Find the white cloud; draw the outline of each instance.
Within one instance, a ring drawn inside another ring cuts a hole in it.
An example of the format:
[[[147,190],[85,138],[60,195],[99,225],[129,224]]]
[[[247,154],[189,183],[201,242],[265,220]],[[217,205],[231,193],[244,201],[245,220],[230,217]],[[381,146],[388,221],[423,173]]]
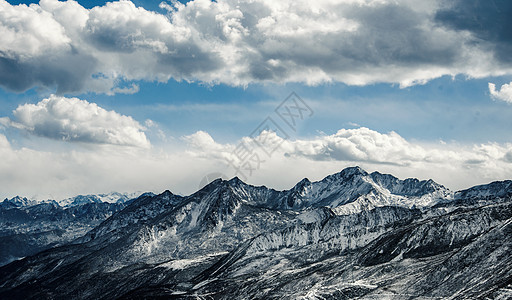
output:
[[[5,1],[1,1],[0,6],[2,12],[0,20],[0,29],[2,33],[0,37],[0,43],[2,47],[3,56],[18,56],[22,59],[27,59],[41,53],[49,54],[52,51],[69,50],[69,44],[71,40],[66,34],[64,27],[47,11],[43,10],[40,6],[36,5],[25,6],[27,5],[12,6]]]
[[[465,74],[474,77],[479,77],[510,72],[506,64],[499,64],[484,41],[474,43],[474,37],[466,31],[456,30],[436,23],[435,15],[439,8],[438,1],[295,1],[289,0],[276,2],[267,0],[248,1],[222,0],[216,1],[200,0],[190,1],[186,5],[175,2],[159,5],[167,11],[166,15],[148,11],[128,1],[111,2],[87,10],[75,1],[41,0],[39,4],[12,6],[4,0],[0,0],[1,13],[0,18],[0,85],[20,92],[34,86],[57,87],[58,93],[89,91],[108,94],[137,92],[138,85],[129,85],[138,80],[155,80],[164,82],[170,79],[199,81],[216,84],[245,85],[256,82],[302,82],[310,84],[335,81],[358,85],[380,82],[399,83],[403,86],[421,83],[445,75]]]
[[[35,135],[63,141],[132,146],[148,148],[150,144],[143,131],[144,127],[131,117],[122,115],[114,111],[108,111],[93,103],[76,98],[68,98],[52,95],[48,98],[43,100],[36,104],[27,104],[21,105],[13,111],[16,121],[12,121],[6,118],[2,118],[1,124],[26,130]]]
[[[317,160],[361,161],[396,164],[405,165],[412,161],[423,159],[426,155],[425,150],[418,146],[409,143],[395,132],[384,134],[363,127],[356,129],[341,129],[335,134],[317,139],[308,141],[302,141],[288,142],[291,146],[291,155],[298,155],[308,157]]]
[[[76,194],[143,190],[159,192],[168,189],[176,193],[188,194],[196,191],[200,180],[207,174],[218,172],[231,177],[235,175],[235,169],[225,159],[233,159],[233,152],[239,145],[218,143],[207,132],[198,132],[182,139],[189,145],[184,150],[176,140],[172,142],[165,148],[143,148],[108,145],[101,147],[61,147],[48,152],[29,148],[12,146],[6,137],[0,133],[0,187],[0,197],[11,197],[17,194],[30,197],[36,195],[40,198],[65,198]],[[339,130],[336,134],[300,140],[281,140],[281,147],[269,156],[263,153],[254,146],[253,151],[261,154],[260,166],[245,181],[257,185],[263,184],[278,189],[289,188],[305,176],[312,180],[319,180],[348,166],[359,165],[368,171],[376,171],[390,173],[401,178],[414,177],[422,179],[430,178],[453,189],[459,189],[496,180],[508,179],[512,171],[512,144],[459,145],[452,143],[420,144],[406,140],[396,133],[380,133],[366,128]],[[254,141],[246,136],[239,141],[250,143]]]
[[[239,144],[244,143],[249,150],[257,152],[260,145],[264,147],[271,145],[270,149],[278,149],[271,155],[296,158],[306,158],[313,161],[326,161],[361,162],[375,164],[386,164],[406,167],[417,163],[438,164],[445,164],[449,162],[455,162],[462,165],[486,162],[490,160],[504,160],[507,152],[512,145],[501,146],[497,143],[460,147],[454,149],[446,143],[422,145],[409,142],[395,132],[382,133],[363,127],[355,129],[341,129],[335,134],[318,136],[312,139],[304,139],[290,140],[281,138],[273,132],[262,132],[260,136],[254,138],[244,137]],[[201,154],[210,157],[225,157],[234,156],[234,152],[237,147],[230,144],[219,144],[206,132],[200,131],[184,138],[192,149]],[[268,143],[271,139],[272,145]]]
[[[300,177],[320,178],[332,172],[336,172],[341,166],[361,165],[370,170],[377,170],[383,172],[390,172],[397,176],[410,176],[424,178],[432,178],[450,187],[461,188],[493,180],[506,179],[512,170],[511,158],[512,144],[502,144],[492,143],[476,145],[461,145],[450,143],[422,144],[409,142],[395,132],[381,133],[363,127],[356,129],[342,129],[332,135],[323,135],[312,139],[286,140],[274,135],[274,141],[281,146],[269,156],[262,151],[255,142],[261,138],[243,138],[238,145],[244,142],[253,153],[258,153],[261,161],[260,167],[255,176],[249,176],[249,169],[255,165],[257,160],[243,172],[241,177],[263,184],[271,184],[270,177],[277,182],[282,182],[284,177],[295,176],[287,184],[291,184]],[[221,162],[227,158],[235,162],[235,167],[241,165],[235,150],[239,148],[229,144],[218,144],[204,131],[191,136],[204,137],[207,142],[189,144],[195,151],[196,155]]]
[[[512,82],[508,84],[503,84],[499,90],[496,89],[496,85],[493,83],[488,83],[489,90],[493,98],[504,101],[510,103],[512,103]]]
[[[182,137],[182,140],[186,142],[190,148],[196,150],[192,152],[199,156],[206,157],[214,157],[218,158],[223,157],[227,157],[227,153],[233,150],[233,146],[228,144],[224,145],[217,143],[207,132],[203,131],[198,131],[196,133]]]
[[[145,123],[145,126],[149,128],[153,127],[157,127],[158,126],[154,121],[150,119],[146,119],[144,123]]]
[[[138,92],[139,90],[139,86],[136,84],[132,83],[131,86],[127,87],[116,87],[112,89],[107,93],[108,95],[121,94],[134,94]]]
[[[174,193],[190,192],[196,189],[205,169],[217,170],[223,166],[210,160],[201,160],[196,157],[181,152],[175,153],[163,152],[159,150],[130,147],[121,147],[110,145],[91,148],[79,147],[68,149],[70,147],[58,147],[51,151],[36,150],[24,147],[18,148],[11,145],[4,135],[0,134],[0,184],[3,188],[0,192],[0,198],[10,197],[19,194],[40,199],[61,199],[78,194],[99,193],[114,191],[128,192],[143,191],[161,192],[170,188]]]

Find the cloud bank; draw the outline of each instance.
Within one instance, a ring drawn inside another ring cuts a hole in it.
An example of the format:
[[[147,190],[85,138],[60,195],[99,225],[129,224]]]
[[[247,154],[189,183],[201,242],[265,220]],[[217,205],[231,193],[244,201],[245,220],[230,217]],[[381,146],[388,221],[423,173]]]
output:
[[[38,136],[64,141],[141,147],[142,148],[149,148],[150,144],[143,131],[144,127],[131,117],[122,115],[114,111],[108,111],[93,103],[76,98],[69,98],[52,95],[48,98],[42,100],[36,104],[28,104],[20,105],[13,113],[16,120],[12,121],[8,118],[1,118],[1,124],[21,129]]]
[[[207,161],[227,164],[229,172],[247,180],[263,184],[282,183],[282,178],[292,175],[297,181],[305,177],[320,179],[327,174],[337,172],[341,166],[361,165],[371,171],[389,172],[398,176],[411,177],[431,178],[452,188],[463,188],[493,180],[506,179],[512,171],[512,143],[501,144],[495,143],[464,145],[453,143],[421,143],[408,141],[395,132],[382,133],[362,127],[355,129],[342,129],[334,134],[318,136],[310,139],[300,139],[294,140],[284,139],[272,133],[261,133],[272,136],[272,142],[280,145],[278,149],[269,155],[259,148],[260,137],[244,137],[236,144],[218,144],[207,132],[199,132],[183,138],[189,143],[189,152]],[[241,144],[252,154],[240,155]],[[259,159],[252,159],[252,164],[244,164],[244,156],[247,163],[255,153]]]
[[[510,162],[510,151],[512,151],[512,144],[503,144],[493,143],[467,146],[457,145],[448,145],[444,142],[437,144],[421,144],[408,141],[395,132],[382,133],[363,127],[355,129],[342,129],[331,135],[324,135],[309,139],[298,139],[294,140],[284,139],[272,133],[273,137],[273,143],[279,144],[278,150],[271,155],[281,158],[306,158],[313,161],[333,161],[390,165],[401,167],[409,167],[420,164],[443,165],[456,165],[461,168],[470,168],[476,165],[483,166],[489,166],[503,162]],[[219,144],[207,133],[201,131],[183,138],[195,152],[211,157],[232,157],[236,147],[231,144]],[[241,141],[251,146],[250,149],[257,152],[259,147],[257,142],[261,137],[244,137]]]
[[[196,0],[183,4],[176,2],[161,4],[162,13],[148,11],[126,0],[114,2],[88,9],[73,1],[41,0],[39,4],[12,6],[4,0],[0,1],[0,86],[17,91],[37,87],[56,88],[58,94],[89,91],[108,94],[137,92],[138,87],[134,82],[142,80],[166,82],[170,79],[203,82],[213,84],[243,85],[270,82],[274,83],[297,82],[312,84],[327,82],[341,82],[354,85],[362,85],[378,82],[398,83],[405,86],[421,83],[440,76],[461,74],[476,77],[511,73],[510,55],[503,55],[510,46],[506,30],[498,30],[496,35],[474,27],[471,19],[475,14],[483,23],[498,20],[506,28],[510,18],[496,18],[497,13],[490,8],[486,10],[466,9],[461,0],[449,6],[438,1],[372,1],[368,0],[274,1]],[[498,13],[510,6],[506,3],[498,2]]]
[[[253,144],[252,151],[260,155],[260,165],[244,181],[257,185],[263,184],[278,189],[289,188],[306,176],[311,180],[319,180],[348,166],[358,165],[369,171],[390,173],[401,178],[414,177],[425,179],[430,178],[453,189],[459,189],[496,180],[507,179],[512,171],[512,144],[491,143],[475,145],[467,145],[434,143],[423,144],[406,140],[396,132],[382,133],[364,127],[355,129],[341,129],[335,134],[317,136],[309,139],[287,140],[273,137],[281,146],[269,156],[260,151],[254,143],[260,137],[245,137],[234,143],[219,143],[206,132],[202,131],[186,136],[165,148],[124,147],[119,145],[105,145],[101,147],[66,147],[60,150],[45,151],[13,146],[4,134],[0,134],[0,184],[3,188],[0,197],[12,197],[23,191],[24,196],[42,198],[62,198],[85,193],[101,193],[113,191],[130,192],[139,190],[159,192],[168,189],[176,193],[188,194],[196,191],[200,181],[207,174],[217,172],[230,177],[237,175],[232,165],[227,160],[232,158],[240,143]],[[184,141],[186,148],[181,147]]]

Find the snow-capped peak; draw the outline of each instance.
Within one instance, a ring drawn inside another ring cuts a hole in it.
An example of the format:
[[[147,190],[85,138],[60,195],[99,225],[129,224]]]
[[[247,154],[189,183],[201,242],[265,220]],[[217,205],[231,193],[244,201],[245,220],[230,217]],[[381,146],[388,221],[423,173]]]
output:
[[[277,191],[263,186],[257,187],[245,183],[236,177],[228,181],[220,179],[214,181],[193,195],[200,196],[221,190],[229,191],[239,201],[253,205],[273,208],[298,210],[310,207],[322,207],[337,208],[338,214],[346,211],[351,213],[357,211],[383,206],[428,207],[453,198],[453,193],[443,186],[431,180],[420,180],[412,178],[401,180],[391,175],[374,172],[370,174],[359,167],[351,167],[326,177],[320,181],[312,182],[308,179],[304,178],[289,190]]]
[[[34,200],[30,200],[25,197],[16,196],[8,200],[7,197],[1,204],[2,206],[7,207],[25,207],[32,206],[38,204],[38,202]]]
[[[104,194],[79,195],[72,197],[57,201],[61,206],[68,207],[86,204],[89,203],[100,203],[104,202],[111,203],[123,203],[127,201],[135,198],[144,193],[140,192],[128,193],[110,192],[112,193]]]
[[[284,191],[288,194],[282,198],[277,206],[281,208],[299,209],[307,207],[319,207],[324,206],[337,209],[338,214],[346,210],[351,213],[365,208],[369,209],[374,207],[385,206],[424,207],[435,205],[440,201],[445,201],[453,198],[453,193],[443,186],[431,180],[420,180],[413,178],[401,180],[391,175],[374,172],[370,174],[359,167],[351,167],[326,177],[320,181],[312,182],[305,178],[288,191]]]

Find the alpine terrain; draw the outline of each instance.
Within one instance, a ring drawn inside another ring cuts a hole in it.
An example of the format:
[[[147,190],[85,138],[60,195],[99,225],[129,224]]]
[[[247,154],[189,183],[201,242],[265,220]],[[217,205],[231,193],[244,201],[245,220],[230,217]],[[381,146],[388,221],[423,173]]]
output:
[[[288,190],[279,191],[263,186],[250,186],[236,177],[230,180],[217,179],[192,195],[179,197],[168,190],[158,195],[148,193],[131,200],[115,201],[85,201],[77,199],[67,201],[62,206],[52,202],[35,204],[23,198],[3,202],[0,211],[2,248],[14,247],[6,261],[18,259],[0,267],[0,299],[332,299],[512,299],[512,181],[495,182],[454,192],[431,180],[401,179],[376,172],[370,174],[358,167],[350,167],[316,182],[304,179]],[[43,245],[40,249],[33,247],[33,253],[25,253],[16,243]],[[39,243],[39,239],[46,239],[48,243]]]

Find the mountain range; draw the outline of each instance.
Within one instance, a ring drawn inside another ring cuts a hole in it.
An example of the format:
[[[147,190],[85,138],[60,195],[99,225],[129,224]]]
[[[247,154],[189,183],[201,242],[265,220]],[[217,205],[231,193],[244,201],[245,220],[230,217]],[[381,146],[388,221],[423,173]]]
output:
[[[22,239],[35,233],[30,229],[46,222],[53,215],[58,222],[69,222],[71,215],[79,216],[75,231],[42,251],[11,262],[0,268],[0,298],[5,299],[233,299],[480,299],[512,299],[512,181],[495,182],[454,192],[431,180],[399,179],[391,175],[367,172],[358,167],[350,167],[316,182],[304,179],[288,190],[279,191],[263,186],[252,186],[235,177],[230,180],[216,180],[189,196],[176,195],[169,191],[156,195],[150,193],[117,203],[102,202],[63,207],[51,203],[0,209],[2,229],[8,217],[25,212],[32,220],[16,223],[13,216],[9,226]]]
[[[126,206],[131,199],[135,198],[133,194],[109,193],[111,194],[87,195],[82,195],[57,201],[53,200],[38,201],[18,196],[0,202],[0,266],[20,258],[73,241],[98,225],[113,214]]]
[[[44,200],[27,199],[26,197],[16,196],[10,199],[7,198],[0,202],[0,209],[17,208],[25,208],[36,205],[48,203],[63,207],[68,207],[77,206],[90,203],[123,203],[133,199],[142,194],[142,192],[127,193],[111,192],[112,193],[102,194],[78,195],[73,197],[57,200],[50,199]]]

